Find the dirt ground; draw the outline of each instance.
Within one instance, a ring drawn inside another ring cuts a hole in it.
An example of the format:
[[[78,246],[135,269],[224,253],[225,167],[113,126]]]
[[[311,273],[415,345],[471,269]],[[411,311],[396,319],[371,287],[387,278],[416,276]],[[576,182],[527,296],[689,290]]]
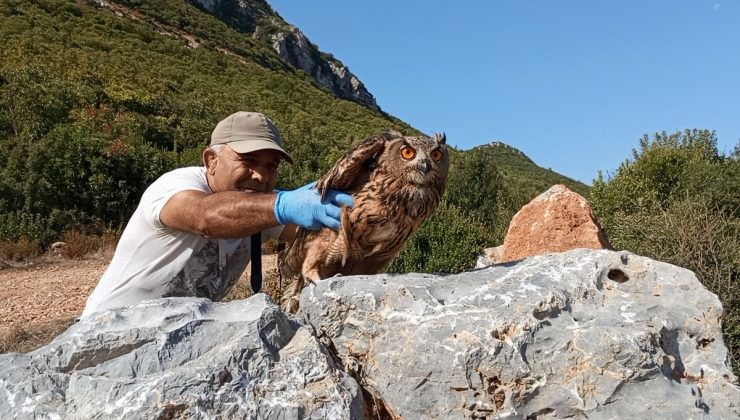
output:
[[[29,264],[18,264],[0,269],[0,353],[9,352],[28,352],[46,344],[54,337],[68,328],[81,313],[88,297],[106,268],[112,255],[112,249],[88,255],[81,259],[68,259],[58,256],[46,255]],[[264,289],[268,292],[277,287],[277,254],[263,256]],[[244,298],[251,294],[247,269],[226,300]]]

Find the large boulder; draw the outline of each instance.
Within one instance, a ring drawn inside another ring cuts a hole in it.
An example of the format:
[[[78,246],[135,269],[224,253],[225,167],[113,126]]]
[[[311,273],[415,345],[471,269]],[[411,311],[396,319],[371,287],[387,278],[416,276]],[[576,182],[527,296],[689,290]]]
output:
[[[309,330],[292,321],[261,293],[247,300],[215,305],[206,299],[176,298],[149,301],[127,309],[106,311],[84,318],[45,347],[27,354],[0,354],[0,419],[20,418],[211,418],[358,418],[362,416],[363,400],[356,381],[338,370],[326,351]]]
[[[531,256],[554,252],[562,252],[578,248],[601,249],[612,249],[589,203],[585,198],[569,189],[565,185],[559,184],[552,187],[527,204],[512,218],[504,241],[503,248],[492,263],[498,263],[518,260]]]
[[[372,414],[401,418],[740,418],[740,389],[734,384],[720,328],[722,309],[719,299],[702,286],[691,271],[628,253],[582,249],[560,254],[551,254],[456,275],[440,276],[424,274],[337,277],[310,286],[302,293],[299,313],[345,369],[359,379]]]
[[[734,383],[720,329],[722,307],[716,296],[706,290],[690,271],[628,253],[579,249],[565,253],[544,255],[454,275],[413,274],[335,277],[307,287],[301,296],[300,321],[287,316],[262,293],[245,300],[221,304],[195,298],[176,298],[148,301],[133,307],[102,312],[83,319],[46,346],[29,354],[0,354],[0,418],[262,418],[266,419],[357,418],[740,418],[740,390]]]

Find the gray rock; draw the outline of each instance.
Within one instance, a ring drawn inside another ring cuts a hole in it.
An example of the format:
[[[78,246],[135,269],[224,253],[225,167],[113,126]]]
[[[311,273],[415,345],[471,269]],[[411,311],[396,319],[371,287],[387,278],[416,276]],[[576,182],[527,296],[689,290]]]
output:
[[[282,60],[292,66],[305,72],[315,81],[317,85],[330,91],[337,97],[354,101],[374,110],[379,110],[376,100],[363,84],[349,69],[336,59],[320,52],[317,47],[312,44],[299,29],[293,26],[289,26],[284,31],[271,35],[272,47]]]
[[[707,291],[690,271],[625,252],[582,250],[551,254],[455,275],[441,276],[418,274],[335,277],[304,289],[299,313],[346,369],[359,379],[366,392],[366,401],[377,414],[406,418],[609,418],[740,418],[740,390],[734,382],[720,328],[722,306],[715,295]]]
[[[219,304],[196,298],[174,298],[149,301],[133,307],[94,314],[75,324],[47,346],[27,354],[0,354],[0,418],[70,418],[74,419],[107,418],[281,418],[358,418],[362,416],[363,400],[356,381],[337,369],[326,351],[309,331],[290,319],[261,293],[246,300]]]
[[[149,301],[133,307],[95,314],[78,322],[47,346],[28,354],[0,354],[0,418],[359,418],[363,416],[407,418],[733,418],[740,418],[740,391],[730,370],[720,328],[722,309],[718,298],[706,290],[689,271],[632,254],[607,251],[577,250],[561,254],[551,254],[455,275],[441,276],[417,274],[337,277],[306,288],[300,300],[304,327],[285,315],[261,293],[244,301],[216,304],[204,299],[178,298]]]
[[[264,42],[272,48],[284,63],[303,71],[315,81],[317,85],[332,92],[336,97],[354,101],[374,110],[380,110],[374,97],[357,77],[341,62],[328,54],[322,53],[299,29],[283,20],[265,0],[186,0],[190,3],[210,13],[244,33],[251,34],[255,38]]]

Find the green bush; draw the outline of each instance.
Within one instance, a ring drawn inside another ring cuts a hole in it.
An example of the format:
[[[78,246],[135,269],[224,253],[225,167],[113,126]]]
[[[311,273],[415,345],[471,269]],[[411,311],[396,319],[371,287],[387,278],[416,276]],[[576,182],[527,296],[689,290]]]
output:
[[[445,201],[461,210],[469,218],[478,220],[486,227],[485,240],[486,247],[502,244],[512,217],[526,204],[534,198],[556,184],[564,184],[577,193],[587,195],[589,188],[580,183],[539,167],[519,151],[501,143],[492,143],[473,148],[465,152],[451,151],[451,165],[445,197]]]
[[[671,134],[657,133],[652,140],[646,135],[640,141],[640,150],[633,150],[633,157],[624,162],[618,169],[615,175],[606,181],[601,172],[594,182],[590,200],[600,209],[602,220],[608,224],[611,216],[667,209],[673,202],[682,200],[686,197],[705,197],[720,210],[732,212],[740,206],[740,167],[737,160],[720,154],[717,149],[717,141],[714,131],[693,129]]]
[[[443,202],[433,215],[423,223],[419,230],[412,235],[407,242],[403,251],[387,270],[394,273],[419,272],[456,273],[470,269],[475,266],[477,256],[485,246],[487,233],[485,227],[479,222],[472,220],[456,207]]]
[[[510,218],[517,209],[510,209],[508,205],[507,193],[504,179],[500,176],[494,156],[488,148],[476,148],[464,153],[454,152],[451,158],[451,164],[444,199],[446,203],[457,208],[468,218],[475,218],[479,220],[489,228],[486,237],[489,243],[502,243]]]
[[[23,173],[16,174],[16,178],[23,181],[24,210],[33,213],[47,214],[55,210],[79,212],[91,218],[116,224],[124,223],[133,211],[147,186],[165,171],[174,167],[174,158],[170,152],[158,150],[149,145],[116,139],[108,141],[86,124],[59,124],[40,141],[30,147]]]
[[[6,241],[11,242],[26,238],[40,246],[46,246],[52,243],[59,233],[55,225],[54,217],[47,217],[40,214],[34,214],[18,211],[0,213],[0,241]]]

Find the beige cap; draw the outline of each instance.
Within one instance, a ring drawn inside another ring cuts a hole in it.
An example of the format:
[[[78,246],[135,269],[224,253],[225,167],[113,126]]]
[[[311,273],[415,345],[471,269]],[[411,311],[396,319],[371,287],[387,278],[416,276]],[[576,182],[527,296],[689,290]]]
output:
[[[240,111],[230,115],[218,123],[212,133],[210,145],[226,144],[239,154],[248,153],[260,150],[270,149],[279,151],[284,159],[293,164],[293,159],[282,147],[282,142],[279,131],[271,120],[261,113]]]

